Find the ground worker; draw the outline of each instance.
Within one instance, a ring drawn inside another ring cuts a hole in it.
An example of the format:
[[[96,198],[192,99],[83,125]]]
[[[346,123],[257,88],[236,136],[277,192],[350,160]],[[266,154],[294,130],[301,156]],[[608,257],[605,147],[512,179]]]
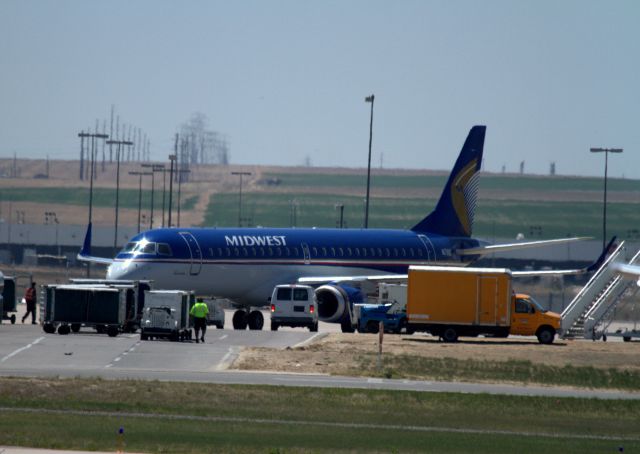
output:
[[[28,317],[29,313],[31,313],[32,320],[32,324],[36,324],[36,300],[37,302],[36,293],[36,282],[32,282],[31,285],[25,292],[24,298],[26,303],[27,308],[27,312],[25,314],[22,318],[22,323],[25,323],[25,321]]]
[[[208,312],[209,312],[207,304],[203,302],[203,300],[199,298],[190,311],[190,315],[194,318],[194,323],[196,342],[197,343],[200,341],[205,342],[205,336],[207,324],[206,323]],[[202,330],[202,335],[203,336],[199,337],[199,331]]]

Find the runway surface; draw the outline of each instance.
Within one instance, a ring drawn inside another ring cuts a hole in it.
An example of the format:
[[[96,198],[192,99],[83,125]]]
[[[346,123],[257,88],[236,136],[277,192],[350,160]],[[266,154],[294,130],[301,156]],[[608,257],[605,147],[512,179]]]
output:
[[[640,399],[640,393],[635,393],[534,386],[422,381],[301,374],[233,371],[226,369],[243,347],[258,346],[282,349],[310,341],[323,333],[311,333],[305,330],[260,331],[208,330],[206,344],[159,341],[140,341],[138,334],[124,334],[114,338],[88,331],[69,335],[45,334],[39,325],[9,325],[0,324],[0,376],[53,377],[100,377],[106,379],[129,379],[258,385],[319,387],[403,390],[434,392],[485,393],[530,396],[581,397],[611,399]]]

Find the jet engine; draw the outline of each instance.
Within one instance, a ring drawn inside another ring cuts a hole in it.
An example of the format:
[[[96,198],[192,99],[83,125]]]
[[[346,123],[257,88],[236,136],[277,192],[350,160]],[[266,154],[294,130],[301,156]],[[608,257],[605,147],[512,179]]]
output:
[[[353,303],[363,303],[363,294],[359,289],[343,285],[327,284],[317,288],[315,292],[318,305],[318,316],[321,321],[333,323],[341,323],[343,332],[349,331],[353,331],[351,324],[351,314],[353,311]]]

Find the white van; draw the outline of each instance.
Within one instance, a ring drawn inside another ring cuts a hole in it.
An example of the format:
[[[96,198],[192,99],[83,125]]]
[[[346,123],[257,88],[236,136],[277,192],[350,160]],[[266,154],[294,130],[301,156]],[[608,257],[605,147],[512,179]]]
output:
[[[291,285],[279,285],[274,288],[271,299],[271,331],[277,331],[280,326],[301,327],[308,327],[310,331],[315,332],[318,330],[318,319],[317,302],[314,289],[311,286],[290,284]]]

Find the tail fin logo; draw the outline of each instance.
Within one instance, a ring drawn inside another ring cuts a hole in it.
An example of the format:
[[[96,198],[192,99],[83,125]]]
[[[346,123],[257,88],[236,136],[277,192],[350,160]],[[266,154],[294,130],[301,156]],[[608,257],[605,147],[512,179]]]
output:
[[[442,194],[433,211],[411,229],[418,232],[428,232],[441,235],[456,237],[470,237],[472,233],[479,183],[479,172],[481,166],[486,128],[485,126],[474,126],[469,132],[461,151],[445,185]]]
[[[477,171],[478,165],[477,159],[473,159],[458,173],[451,186],[451,198],[454,209],[465,235],[470,236],[473,229],[473,224],[478,190],[479,174]]]

